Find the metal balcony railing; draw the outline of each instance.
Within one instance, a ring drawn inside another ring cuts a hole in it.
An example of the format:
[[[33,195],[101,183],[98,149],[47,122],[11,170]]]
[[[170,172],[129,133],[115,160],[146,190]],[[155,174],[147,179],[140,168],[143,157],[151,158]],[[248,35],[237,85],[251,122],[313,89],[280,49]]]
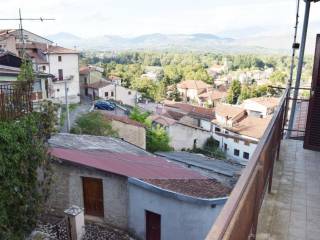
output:
[[[279,154],[280,143],[282,138],[282,132],[285,122],[285,114],[287,105],[288,89],[286,89],[285,92],[273,117],[249,162],[234,188],[229,198],[212,227],[209,232],[206,239],[215,240],[222,240],[226,239],[235,240],[240,240],[255,239],[259,212],[261,207],[266,190],[271,191],[273,170],[274,162],[277,158]]]
[[[32,111],[32,84],[27,85],[22,88],[19,87],[15,84],[0,84],[0,121],[6,120],[10,120],[15,119],[19,117]]]

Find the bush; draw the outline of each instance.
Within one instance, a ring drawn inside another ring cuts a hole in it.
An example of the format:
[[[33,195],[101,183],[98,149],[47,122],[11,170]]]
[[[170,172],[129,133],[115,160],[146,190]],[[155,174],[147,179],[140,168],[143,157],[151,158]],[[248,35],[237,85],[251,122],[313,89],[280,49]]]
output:
[[[110,121],[109,121],[104,117],[102,113],[98,112],[91,112],[84,115],[83,115],[76,120],[75,125],[71,130],[71,133],[78,134],[83,134],[101,136],[111,136],[116,137],[118,136],[117,131],[113,130]]]

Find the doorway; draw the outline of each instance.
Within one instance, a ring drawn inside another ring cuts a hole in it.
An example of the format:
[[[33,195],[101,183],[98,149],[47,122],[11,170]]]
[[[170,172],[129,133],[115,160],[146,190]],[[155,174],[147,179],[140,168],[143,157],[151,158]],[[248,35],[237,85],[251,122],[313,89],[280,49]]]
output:
[[[83,184],[83,194],[84,204],[85,214],[93,216],[102,217],[104,216],[103,197],[103,186],[102,179],[84,177],[82,178]]]
[[[161,238],[161,215],[158,214],[153,212],[147,211],[145,211],[146,221],[146,240],[160,240]]]

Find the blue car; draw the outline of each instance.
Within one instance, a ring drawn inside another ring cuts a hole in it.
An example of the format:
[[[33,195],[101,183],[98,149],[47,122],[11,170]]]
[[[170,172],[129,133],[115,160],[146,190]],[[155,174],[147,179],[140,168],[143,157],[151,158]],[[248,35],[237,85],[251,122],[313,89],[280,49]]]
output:
[[[97,101],[94,106],[95,109],[104,110],[112,111],[115,110],[116,106],[115,104],[108,101]]]

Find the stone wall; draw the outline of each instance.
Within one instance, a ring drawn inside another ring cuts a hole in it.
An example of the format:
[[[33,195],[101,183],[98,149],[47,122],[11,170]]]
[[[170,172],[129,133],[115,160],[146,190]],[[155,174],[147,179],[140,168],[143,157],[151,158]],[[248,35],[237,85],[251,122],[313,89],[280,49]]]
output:
[[[141,148],[146,149],[146,132],[145,128],[128,124],[123,123],[119,121],[113,120],[112,121],[112,127],[113,129],[118,131],[119,137],[128,142]]]
[[[48,205],[59,213],[73,205],[84,207],[83,196],[82,177],[88,177],[99,178],[103,180],[104,215],[104,221],[109,224],[122,229],[127,229],[128,223],[128,201],[127,178],[118,175],[106,173],[87,168],[72,165],[65,163],[54,162],[53,167],[53,182],[50,199]]]

